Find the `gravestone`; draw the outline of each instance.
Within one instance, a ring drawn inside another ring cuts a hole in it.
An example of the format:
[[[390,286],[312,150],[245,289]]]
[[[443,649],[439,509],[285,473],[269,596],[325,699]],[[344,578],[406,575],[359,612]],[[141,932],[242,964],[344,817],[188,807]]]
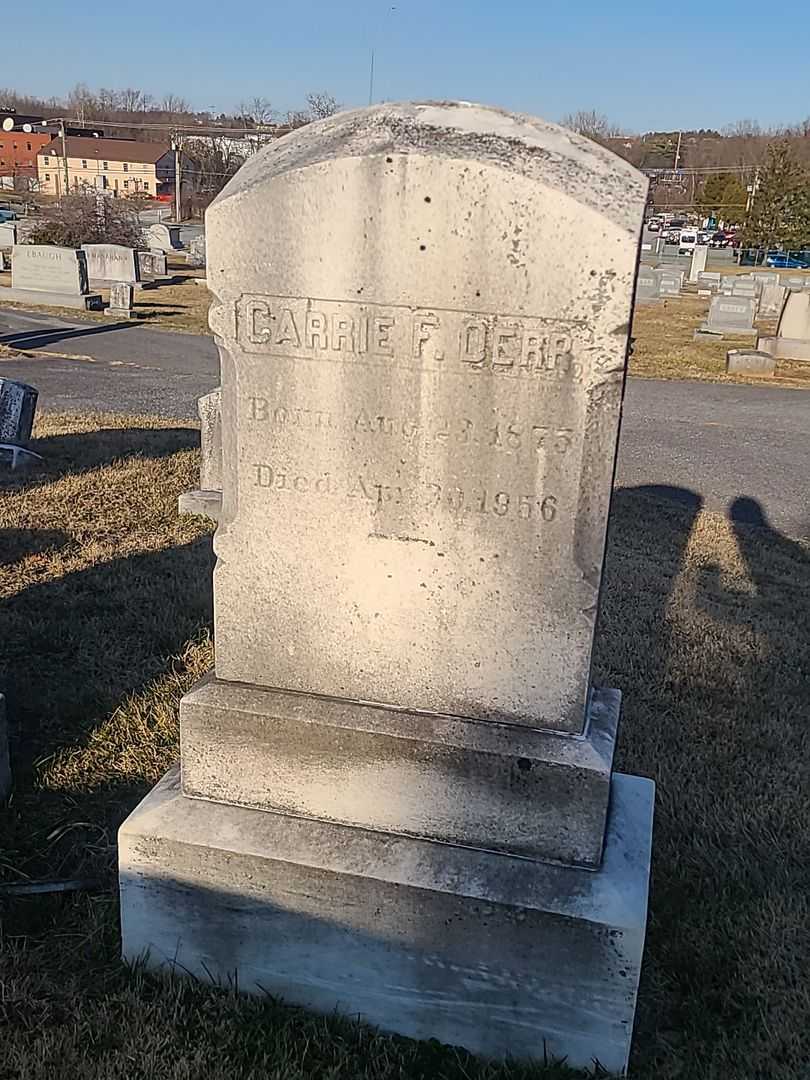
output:
[[[187,260],[188,265],[199,268],[206,267],[205,234],[193,238],[190,242],[188,247]]]
[[[105,315],[121,319],[129,319],[133,317],[132,305],[133,301],[133,285],[126,283],[120,282],[112,285],[110,289],[110,296],[109,305],[105,310]]]
[[[731,297],[722,294],[711,298],[707,320],[695,334],[724,334],[755,335],[756,331],[753,327],[756,300],[750,297]]]
[[[180,229],[176,226],[168,226],[162,223],[156,223],[146,227],[145,234],[149,246],[165,253],[169,253],[183,248],[180,238]]]
[[[635,298],[637,303],[647,302],[659,299],[659,278],[653,271],[647,267],[640,265],[637,273]]]
[[[29,449],[39,391],[34,387],[8,378],[0,378],[0,464],[13,469],[32,464],[41,459],[39,455]]]
[[[784,302],[786,293],[786,289],[781,284],[764,284],[759,301],[759,307],[758,312],[760,316],[767,317],[779,316],[781,312]]]
[[[86,255],[88,276],[90,283],[103,287],[113,282],[136,283],[139,279],[138,267],[135,250],[122,245],[110,244],[83,244],[82,249]]]
[[[769,353],[752,349],[728,350],[726,361],[726,374],[738,374],[754,376],[772,376],[775,371],[775,358]]]
[[[709,249],[707,245],[697,245],[693,250],[691,258],[688,280],[693,283],[698,283],[700,273],[704,273]]]
[[[11,222],[2,222],[0,225],[0,248],[12,248],[17,242],[17,228],[15,224]]]
[[[167,274],[167,257],[164,252],[152,251],[137,251],[136,256],[139,279],[142,283],[150,278],[165,277]]]
[[[197,403],[201,426],[201,461],[199,489],[184,492],[179,496],[178,507],[180,513],[199,514],[218,520],[221,509],[222,497],[222,442],[221,387],[199,398]]]
[[[683,285],[684,275],[683,271],[678,271],[667,268],[657,268],[653,271],[658,279],[659,296],[679,296]]]
[[[777,358],[800,360],[810,360],[810,292],[790,290],[782,308],[775,336],[760,336],[757,342],[757,348],[767,352]]]
[[[780,280],[780,275],[775,271],[757,271],[750,275],[752,279],[759,282],[763,285],[778,285]]]
[[[632,167],[596,144],[544,121],[465,104],[404,104],[347,112],[296,131],[254,154],[207,211],[208,260],[215,298],[210,315],[222,364],[222,510],[215,539],[215,671],[181,702],[181,774],[171,772],[122,825],[119,840],[123,955],[216,981],[234,971],[241,989],[276,994],[315,1009],[360,1015],[387,1030],[459,1044],[492,1057],[566,1056],[570,1065],[626,1069],[645,929],[653,784],[611,772],[620,695],[591,687],[589,678],[617,441],[636,259],[648,184]]]
[[[12,287],[3,291],[3,298],[14,302],[42,304],[80,308],[100,308],[101,300],[99,295],[89,293],[85,256],[83,252],[75,249],[48,245],[15,245],[12,250]]]
[[[708,289],[714,292],[719,290],[721,283],[721,274],[718,272],[709,272],[703,271],[698,273],[697,283],[699,288]]]

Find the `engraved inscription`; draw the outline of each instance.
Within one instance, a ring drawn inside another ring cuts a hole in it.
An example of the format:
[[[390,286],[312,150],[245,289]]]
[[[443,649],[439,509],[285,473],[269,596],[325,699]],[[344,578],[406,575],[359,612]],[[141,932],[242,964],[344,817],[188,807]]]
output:
[[[529,422],[518,418],[512,420],[485,424],[466,417],[433,420],[429,426],[412,419],[371,413],[363,409],[356,413],[340,416],[327,411],[274,404],[264,397],[249,396],[247,412],[250,420],[280,429],[292,427],[313,431],[341,430],[368,435],[402,439],[410,444],[420,439],[439,445],[454,445],[471,448],[481,446],[513,452],[528,448],[539,453],[565,454],[571,448],[575,434],[573,429]]]
[[[236,341],[245,351],[297,359],[368,364],[460,373],[473,372],[578,383],[583,382],[590,333],[583,324],[570,320],[477,313],[301,298],[249,295],[236,302]]]
[[[412,489],[401,484],[386,483],[359,473],[340,475],[327,471],[309,474],[293,470],[275,468],[267,463],[254,463],[251,468],[253,486],[281,493],[294,493],[319,497],[334,497],[365,500],[380,508],[386,504],[401,505],[409,501],[426,510],[447,510],[460,517],[467,515],[489,515],[501,518],[510,517],[538,523],[551,523],[557,518],[559,500],[552,494],[524,494],[503,490],[491,490],[475,485],[462,487],[426,481],[418,484]]]

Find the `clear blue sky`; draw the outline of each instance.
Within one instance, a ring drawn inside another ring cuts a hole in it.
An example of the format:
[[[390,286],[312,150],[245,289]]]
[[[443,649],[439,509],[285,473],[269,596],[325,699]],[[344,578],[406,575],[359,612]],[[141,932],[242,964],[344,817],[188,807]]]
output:
[[[159,97],[170,91],[185,97],[197,108],[231,109],[242,100],[261,95],[282,110],[300,105],[307,90],[327,90],[346,106],[367,103],[371,46],[376,52],[375,100],[462,98],[535,113],[553,120],[579,108],[595,108],[631,131],[719,126],[747,117],[764,124],[795,121],[810,114],[810,4],[805,0],[717,0],[713,2],[637,0],[400,0],[393,6],[380,0],[298,0],[167,0],[163,3],[86,0],[38,0],[34,23],[17,10],[2,17],[4,39],[10,19],[21,48],[4,48],[0,83],[24,92],[61,95],[79,80],[91,86],[138,86]]]

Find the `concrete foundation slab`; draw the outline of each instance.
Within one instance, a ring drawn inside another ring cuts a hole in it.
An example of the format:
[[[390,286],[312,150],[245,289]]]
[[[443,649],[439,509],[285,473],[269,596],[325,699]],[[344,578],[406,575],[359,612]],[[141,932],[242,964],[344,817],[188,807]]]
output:
[[[614,775],[603,864],[596,872],[192,799],[183,797],[176,768],[144,799],[119,830],[119,849],[123,953],[131,962],[146,955],[149,967],[222,982],[235,975],[243,991],[275,994],[315,1010],[357,1016],[384,1029],[419,1038],[435,1038],[494,1058],[566,1057],[571,1067],[593,1067],[595,1059],[610,1072],[626,1070],[645,933],[654,784],[643,778]]]
[[[98,294],[72,294],[58,293],[10,287],[0,288],[0,303],[7,302],[89,310],[102,310],[102,297]]]
[[[593,867],[601,860],[621,696],[617,690],[593,690],[585,735],[579,737],[442,715],[413,712],[225,682],[208,677],[183,698],[180,709],[183,792],[189,796],[475,847]]]

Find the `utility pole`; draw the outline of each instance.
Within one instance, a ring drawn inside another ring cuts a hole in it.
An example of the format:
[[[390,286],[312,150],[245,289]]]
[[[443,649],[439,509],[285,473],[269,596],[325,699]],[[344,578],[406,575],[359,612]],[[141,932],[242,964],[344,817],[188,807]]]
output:
[[[373,47],[371,51],[369,86],[369,94],[368,103],[370,107],[373,103],[374,69],[375,54]]]
[[[680,152],[682,137],[682,133],[683,132],[679,131],[678,136],[677,145],[675,153],[674,164],[674,171],[677,172],[679,163],[680,156]]]
[[[181,171],[182,167],[181,158],[181,149],[179,136],[175,135],[172,140],[175,160],[175,198],[174,203],[175,221],[179,224],[182,220],[181,215],[182,211],[181,196]]]
[[[66,131],[64,117],[60,121],[60,133],[63,164],[65,196],[69,194],[69,172],[66,148]]]

